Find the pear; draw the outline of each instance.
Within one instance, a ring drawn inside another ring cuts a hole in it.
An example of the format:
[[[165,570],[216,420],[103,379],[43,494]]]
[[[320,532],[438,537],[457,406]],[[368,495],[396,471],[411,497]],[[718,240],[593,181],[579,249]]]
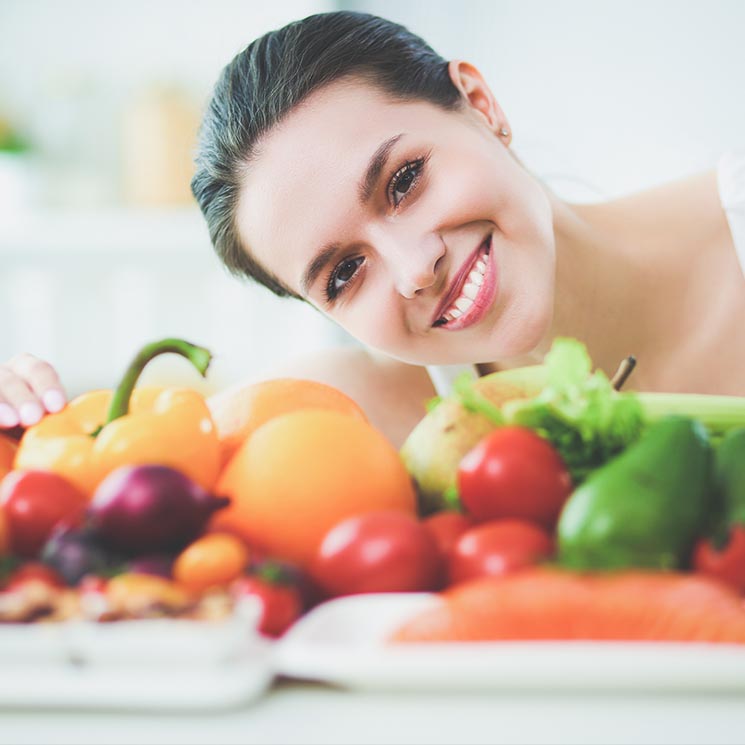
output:
[[[469,411],[461,404],[457,394],[446,397],[415,426],[401,448],[400,455],[417,488],[420,514],[424,515],[448,508],[445,492],[455,486],[458,466],[463,456],[498,425],[482,414]],[[498,371],[480,378],[473,383],[473,390],[498,407],[511,400],[529,398],[538,394],[546,384],[546,369],[543,364]]]

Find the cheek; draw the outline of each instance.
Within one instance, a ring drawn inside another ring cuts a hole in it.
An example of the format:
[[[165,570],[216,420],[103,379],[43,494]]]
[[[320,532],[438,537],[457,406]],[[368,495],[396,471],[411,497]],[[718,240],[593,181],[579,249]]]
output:
[[[553,233],[550,203],[540,183],[524,170],[506,150],[480,147],[475,143],[449,155],[448,160],[437,164],[438,178],[429,186],[424,202],[427,214],[436,216],[440,227],[458,228],[473,223],[491,222],[506,239],[520,245],[553,246]]]
[[[407,345],[406,331],[402,324],[402,311],[391,296],[390,289],[368,285],[363,293],[358,295],[351,306],[336,313],[333,320],[364,345],[386,352],[403,348]]]
[[[499,168],[495,175],[490,187],[499,197],[497,207],[499,216],[497,225],[506,239],[521,244],[530,244],[549,247],[553,247],[553,231],[551,206],[547,194],[539,182],[521,166],[505,151],[500,159]]]
[[[425,197],[427,213],[436,217],[442,226],[458,228],[470,223],[490,221],[499,227],[504,211],[509,208],[510,202],[509,186],[498,175],[499,165],[491,153],[466,150],[451,155],[446,162],[437,165],[437,178],[433,180]]]

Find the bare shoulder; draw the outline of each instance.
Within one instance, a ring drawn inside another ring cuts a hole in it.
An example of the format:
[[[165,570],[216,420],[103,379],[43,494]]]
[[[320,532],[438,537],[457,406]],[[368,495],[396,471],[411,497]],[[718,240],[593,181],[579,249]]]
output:
[[[264,377],[294,377],[318,381],[339,389],[355,401],[363,410],[372,424],[386,435],[396,448],[400,447],[410,432],[426,413],[426,401],[436,394],[426,368],[401,362],[358,347],[339,346],[295,358],[269,371]]]

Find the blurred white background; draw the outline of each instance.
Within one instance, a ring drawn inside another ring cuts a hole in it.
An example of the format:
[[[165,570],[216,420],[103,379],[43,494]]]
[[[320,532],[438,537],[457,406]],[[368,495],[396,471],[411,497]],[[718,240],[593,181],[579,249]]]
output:
[[[160,336],[182,336],[212,348],[217,358],[206,390],[270,374],[273,367],[301,353],[351,341],[313,309],[228,277],[214,257],[202,221],[188,194],[189,156],[201,109],[222,66],[256,36],[307,14],[344,7],[376,13],[406,24],[447,58],[467,58],[481,68],[511,122],[516,152],[537,175],[568,199],[593,201],[619,195],[714,166],[723,150],[745,147],[745,4],[739,0],[618,1],[542,0],[325,2],[321,0],[277,0],[270,4],[231,0],[109,0],[0,0],[0,361],[23,349],[49,359],[58,367],[71,394],[112,384],[138,346]],[[181,360],[157,364],[148,377],[196,383]]]

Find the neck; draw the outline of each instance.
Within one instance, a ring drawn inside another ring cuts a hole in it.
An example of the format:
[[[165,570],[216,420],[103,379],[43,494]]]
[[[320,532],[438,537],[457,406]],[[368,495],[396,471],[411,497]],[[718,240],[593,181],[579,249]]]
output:
[[[626,246],[635,244],[629,237],[620,235],[618,230],[611,230],[602,223],[603,207],[592,205],[575,205],[565,202],[547,189],[552,211],[556,251],[555,298],[552,320],[546,333],[537,346],[525,357],[510,361],[498,367],[513,367],[540,363],[557,337],[567,336],[577,338],[586,345],[594,365],[612,376],[623,359],[631,354],[642,355],[646,342],[639,330],[645,328],[643,321],[648,294],[642,291],[640,266]]]

